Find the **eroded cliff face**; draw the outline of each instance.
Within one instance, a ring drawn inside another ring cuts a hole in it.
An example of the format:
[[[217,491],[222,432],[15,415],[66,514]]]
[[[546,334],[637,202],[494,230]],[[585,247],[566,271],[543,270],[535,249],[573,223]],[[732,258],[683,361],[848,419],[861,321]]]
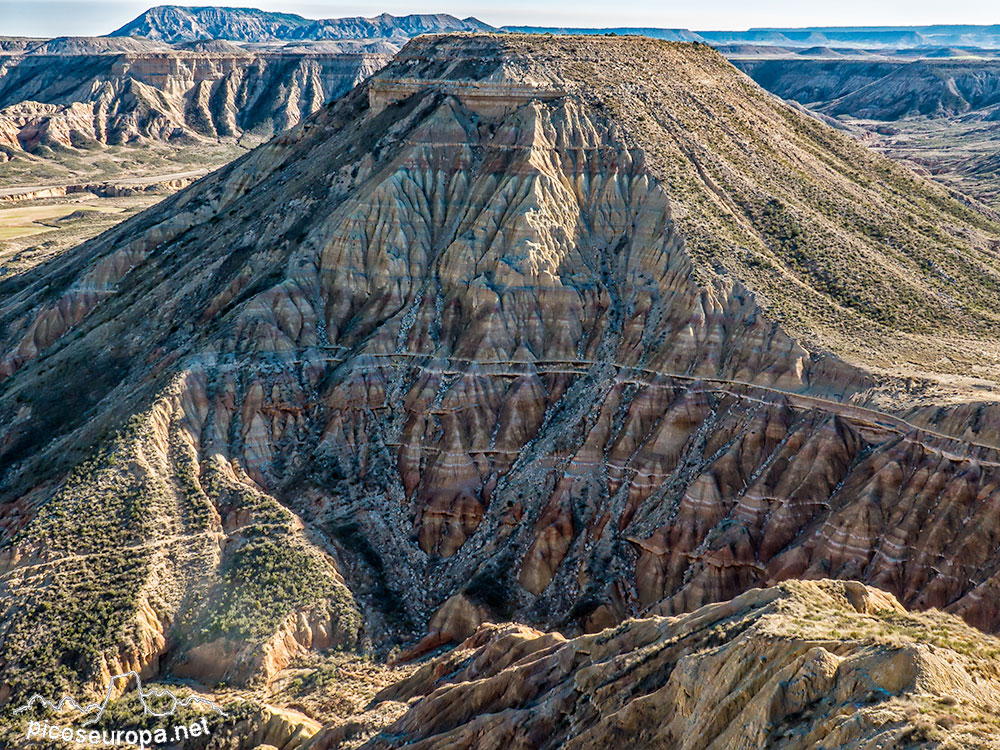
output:
[[[727,602],[710,605],[683,617],[630,620],[613,630],[569,640],[515,624],[485,625],[457,649],[431,661],[409,678],[383,691],[375,701],[410,702],[405,714],[365,744],[365,748],[461,749],[622,747],[627,748],[720,748],[749,747],[814,748],[930,747],[995,748],[996,700],[1000,692],[996,666],[977,649],[996,651],[997,642],[946,616],[909,616],[891,596],[859,584],[825,581],[788,583],[773,589],[751,591]],[[312,750],[334,748],[321,731],[308,747]]]
[[[21,150],[37,153],[42,148],[89,148],[98,144],[119,145],[146,139],[162,141],[187,138],[237,137],[246,132],[268,136],[286,129],[346,92],[385,64],[390,55],[361,53],[336,54],[233,51],[228,53],[195,52],[166,49],[162,51],[88,55],[44,54],[13,55],[0,58],[0,145],[13,153]]]
[[[990,59],[969,60],[926,59],[911,61],[889,61],[884,58],[880,60],[849,59],[833,60],[811,59],[758,60],[742,59],[733,63],[766,89],[784,98],[810,105],[822,113],[833,116],[846,115],[856,118],[891,121],[913,116],[934,117],[969,115],[971,119],[991,119],[990,114],[1000,101],[1000,64]]]
[[[469,635],[484,619],[511,618],[541,627],[591,632],[641,613],[679,613],[787,578],[841,577],[877,583],[910,607],[947,607],[987,630],[1000,628],[996,572],[997,436],[988,407],[972,433],[934,381],[887,376],[884,357],[917,340],[937,342],[940,326],[921,339],[904,308],[895,324],[873,307],[845,301],[852,282],[866,299],[872,268],[842,259],[842,246],[855,249],[909,289],[884,288],[933,310],[949,292],[948,316],[963,323],[967,351],[991,357],[992,317],[972,320],[998,275],[993,221],[765,94],[708,48],[631,39],[545,39],[507,35],[420,39],[368,84],[251,154],[46,266],[0,283],[0,452],[7,589],[25,600],[68,602],[93,595],[76,571],[116,557],[106,539],[125,538],[135,569],[115,580],[114,622],[64,674],[95,680],[90,663],[132,653],[141,667],[244,682],[267,678],[298,650],[333,642],[416,643],[414,653]],[[21,667],[53,658],[33,651],[25,635],[45,619],[56,644],[72,637],[62,621],[5,597],[3,654],[8,690],[23,690]],[[937,277],[901,250],[906,227],[938,226],[919,250],[955,276]],[[136,647],[129,629],[148,610],[162,632]],[[159,452],[155,472],[136,452],[155,436]],[[364,635],[352,623],[356,606],[365,614]]]

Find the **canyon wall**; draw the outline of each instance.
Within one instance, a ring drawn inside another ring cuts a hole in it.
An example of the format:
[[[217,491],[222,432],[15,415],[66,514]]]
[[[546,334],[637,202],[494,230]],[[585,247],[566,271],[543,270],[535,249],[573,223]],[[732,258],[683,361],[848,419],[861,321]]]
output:
[[[17,152],[127,144],[146,139],[169,141],[203,138],[238,137],[244,133],[268,136],[286,129],[342,94],[386,64],[390,55],[362,53],[200,53],[169,50],[165,52],[93,55],[33,55],[0,57],[0,145],[13,155]]]

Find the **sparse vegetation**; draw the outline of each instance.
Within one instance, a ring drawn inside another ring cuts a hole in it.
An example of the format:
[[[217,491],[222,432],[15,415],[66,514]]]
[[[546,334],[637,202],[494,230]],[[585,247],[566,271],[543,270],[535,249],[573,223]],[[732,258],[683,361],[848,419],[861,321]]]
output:
[[[649,168],[665,185],[677,210],[676,222],[697,262],[694,270],[709,285],[735,277],[749,286],[769,314],[807,342],[878,367],[893,367],[904,361],[919,371],[965,372],[983,363],[982,352],[996,365],[1000,359],[993,345],[1000,319],[993,303],[1000,289],[1000,258],[990,244],[1000,237],[1000,224],[948,195],[947,191],[870,152],[853,139],[774,101],[749,82],[739,83],[719,54],[707,49],[693,55],[691,48],[647,41],[658,53],[647,58],[633,45],[627,66],[637,80],[656,79],[658,68],[670,65],[670,80],[657,90],[641,90],[623,85],[613,64],[600,65],[588,80],[588,95],[621,124],[630,140],[642,148]],[[619,51],[616,40],[603,41],[602,59],[611,60]],[[989,368],[976,368],[987,378]]]

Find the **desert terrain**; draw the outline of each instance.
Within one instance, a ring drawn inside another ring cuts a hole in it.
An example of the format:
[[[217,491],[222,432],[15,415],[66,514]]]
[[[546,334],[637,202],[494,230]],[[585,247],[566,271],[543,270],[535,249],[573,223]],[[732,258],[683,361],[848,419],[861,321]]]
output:
[[[41,704],[13,715],[37,693],[97,698],[116,674],[226,707],[209,736],[175,746],[219,750],[429,748],[999,747],[1000,539],[1000,228],[991,147],[1000,83],[989,27],[727,31],[503,29],[445,15],[313,21],[288,14],[166,7],[151,10],[105,38],[5,41],[0,82],[5,161],[0,179],[0,690],[2,743],[29,748],[24,722],[52,717]],[[96,726],[157,725],[126,680]],[[180,718],[205,715],[186,703]]]

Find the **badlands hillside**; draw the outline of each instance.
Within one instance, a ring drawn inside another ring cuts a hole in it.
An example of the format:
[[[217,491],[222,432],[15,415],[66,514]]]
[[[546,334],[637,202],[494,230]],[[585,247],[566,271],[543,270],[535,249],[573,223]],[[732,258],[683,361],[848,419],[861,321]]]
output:
[[[794,579],[854,579],[888,592],[879,609],[944,610],[989,633],[1000,630],[997,539],[1000,222],[977,207],[769,95],[708,46],[629,38],[475,34],[419,37],[373,78],[263,146],[87,243],[0,282],[0,674],[4,701],[23,699],[41,679],[57,690],[95,691],[120,670],[241,687],[266,685],[305,653],[333,647],[384,656],[393,645],[412,658],[470,637],[485,621],[515,620],[514,643],[521,652],[552,646],[562,670],[523,684],[583,718],[571,732],[513,714],[496,736],[543,748],[545,738],[625,737],[644,707],[690,706],[697,674],[664,685],[665,694],[599,722],[573,691],[598,695],[585,664],[617,650],[622,669],[691,627],[675,618],[724,599],[767,609],[775,593],[740,599],[747,590]],[[817,677],[790,705],[828,694],[858,708],[857,660],[838,679],[837,659],[900,659],[905,678],[880,689],[941,697],[973,667],[927,666],[913,649],[868,649],[861,630],[848,646],[788,654],[746,694],[772,700],[767,681],[803,668]],[[504,676],[478,698],[408,724],[376,747],[446,732],[468,722],[493,732]],[[958,700],[983,707],[995,688],[971,678]],[[811,732],[814,721],[781,704],[768,716]],[[440,671],[471,649],[506,650],[487,627]],[[434,685],[420,672],[396,697],[423,695]],[[845,737],[874,737],[867,711]],[[895,702],[885,721],[913,722]],[[708,714],[732,718],[705,693]],[[736,635],[722,622],[715,644]]]
[[[0,277],[19,272],[99,233],[115,222],[239,156],[342,95],[387,63],[408,37],[429,30],[475,27],[447,16],[382,17],[370,28],[349,22],[342,29],[355,38],[327,34],[320,39],[299,36],[284,40],[265,35],[255,42],[207,38],[208,31],[222,33],[227,24],[198,25],[213,8],[192,16],[190,9],[157,9],[148,12],[129,26],[134,32],[164,30],[174,10],[196,26],[198,34],[173,34],[174,43],[131,36],[0,39],[0,231]],[[243,18],[244,26],[265,23],[260,11],[217,10],[213,18]],[[242,40],[254,35],[233,33],[229,37]]]
[[[0,186],[68,184],[89,179],[134,176],[137,163],[160,173],[179,171],[193,163],[216,167],[237,156],[240,147],[256,145],[339,97],[387,63],[408,39],[427,32],[491,30],[476,19],[461,20],[445,14],[311,20],[294,15],[235,8],[160,6],[151,9],[105,38],[69,37],[50,39],[0,38],[0,162],[7,162]]]
[[[104,146],[134,144],[144,140],[177,142],[181,147],[201,139],[233,138],[248,134],[268,137],[289,127],[347,91],[388,62],[394,48],[371,52],[363,50],[329,51],[248,50],[232,45],[191,44],[174,47],[140,40],[67,38],[0,55],[0,157],[6,160],[26,152],[37,155],[59,155],[76,150],[85,153]]]
[[[761,85],[779,96],[812,106],[826,115],[847,115],[858,118],[891,121],[914,116],[941,117],[959,115],[977,115],[982,119],[996,118],[1000,108],[1000,60],[986,58],[897,60],[883,58],[814,59],[790,59],[786,56],[768,59],[738,60],[734,63]]]
[[[508,748],[668,748],[680,750],[746,748],[828,749],[841,748],[997,748],[999,678],[995,659],[1000,642],[941,614],[908,615],[892,596],[853,582],[793,582],[750,592],[680,617],[630,620],[613,629],[569,639],[514,624],[485,624],[465,642],[377,694],[368,712],[322,729],[306,747],[315,750],[340,747],[350,728],[375,735],[362,747],[369,750],[408,747],[423,750],[502,750]],[[404,713],[389,725],[384,724],[387,707],[405,704]]]
[[[5,161],[0,188],[18,188],[18,197],[34,197],[33,188],[79,187],[102,180],[116,184],[133,175],[177,175],[217,167],[340,96],[384,64],[408,39],[423,33],[492,30],[476,19],[437,14],[321,19],[244,8],[155,6],[105,38],[0,39],[0,160]],[[994,150],[998,79],[993,27],[943,27],[902,29],[751,30],[747,32],[694,32],[683,29],[630,28],[594,29],[507,27],[536,33],[637,34],[674,41],[709,41],[766,89],[832,117],[849,120],[848,129],[870,145],[926,174],[996,207]],[[881,124],[887,119],[901,124],[888,128]],[[939,121],[924,125],[926,115]]]

